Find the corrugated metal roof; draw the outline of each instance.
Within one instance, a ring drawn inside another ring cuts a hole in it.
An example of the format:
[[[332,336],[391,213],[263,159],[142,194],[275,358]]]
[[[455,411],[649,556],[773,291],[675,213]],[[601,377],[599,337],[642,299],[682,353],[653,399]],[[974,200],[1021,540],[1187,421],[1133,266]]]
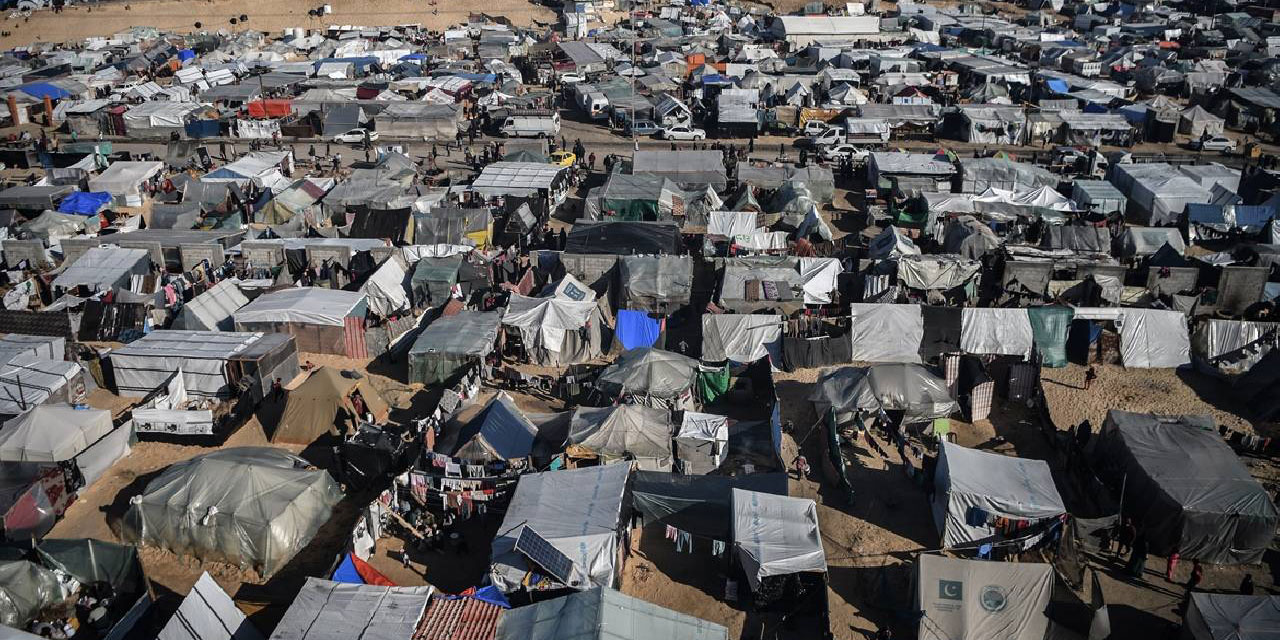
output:
[[[503,609],[499,606],[468,597],[450,600],[436,596],[431,602],[418,627],[413,640],[492,640],[495,636],[497,625]]]

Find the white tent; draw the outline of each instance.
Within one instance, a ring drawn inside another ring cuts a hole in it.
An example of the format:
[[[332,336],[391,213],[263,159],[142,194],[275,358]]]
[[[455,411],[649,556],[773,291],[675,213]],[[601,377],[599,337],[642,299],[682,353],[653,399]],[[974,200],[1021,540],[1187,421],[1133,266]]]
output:
[[[1052,637],[1049,633],[1050,622],[1045,613],[1052,595],[1054,576],[1053,566],[1049,564],[1000,562],[969,560],[922,554],[917,560],[916,608],[923,613],[923,621],[919,628],[919,640],[952,640],[957,638],[1026,640]]]
[[[110,193],[116,206],[142,206],[142,199],[140,185],[161,172],[164,166],[162,161],[119,161],[113,163],[99,175],[89,179],[89,191]]]
[[[1190,364],[1190,341],[1186,315],[1179,311],[1171,310],[1125,308],[1117,320],[1120,329],[1121,351],[1124,366],[1131,368],[1174,368]]]
[[[967,307],[962,310],[961,348],[965,353],[978,354],[1018,355],[1027,358],[1031,355],[1034,343],[1032,328],[1026,309],[1018,308],[974,308]]]
[[[852,361],[875,363],[921,363],[919,351],[924,334],[924,321],[919,305],[894,304],[852,303],[850,333],[852,343]]]
[[[935,475],[934,520],[942,535],[942,547],[972,546],[995,538],[997,531],[993,521],[999,517],[1023,520],[1036,520],[1059,516],[1067,511],[1055,486],[1050,468],[1045,461],[1019,458],[970,449],[943,441]],[[985,513],[982,524],[976,524],[973,514],[979,511]]]
[[[1224,133],[1225,120],[1211,113],[1200,106],[1196,105],[1185,110],[1179,115],[1178,132],[1197,138],[1206,134],[1217,135]]]
[[[718,467],[723,460],[728,442],[729,433],[727,416],[690,411],[685,411],[682,417],[682,422],[675,436],[676,446],[685,449],[698,449],[710,460],[713,466]],[[688,455],[681,453],[682,460]]]
[[[518,329],[527,352],[534,362],[548,365],[582,363],[602,353],[601,316],[595,301],[577,301],[556,297],[531,298],[512,293],[502,325]],[[581,337],[579,330],[586,328],[586,340]]]
[[[1274,640],[1280,633],[1280,596],[1270,595],[1245,595],[1197,592],[1190,594],[1190,605],[1185,614],[1184,630],[1187,637],[1197,640]]]
[[[292,163],[292,151],[281,151],[277,152],[250,152],[202,177],[202,182],[215,183],[223,183],[232,182],[244,187],[248,186],[251,182],[260,187],[272,185],[281,178],[281,167]]]
[[[783,317],[779,315],[749,314],[703,314],[702,319],[703,340],[702,359],[711,362],[730,360],[741,363],[750,363],[772,354],[780,361]]]
[[[433,592],[432,586],[387,586],[341,583],[309,576],[269,638],[273,640],[406,640],[413,637]]]
[[[234,313],[249,302],[248,298],[242,293],[236,281],[230,279],[221,281],[183,306],[178,317],[172,325],[173,329],[201,330],[206,331],[231,331],[234,327]]]
[[[406,278],[406,270],[399,257],[393,255],[383,263],[369,278],[359,291],[366,296],[370,312],[382,318],[387,318],[410,307],[410,300],[404,285]]]
[[[365,294],[317,287],[303,287],[286,289],[263,295],[233,314],[236,325],[292,323],[342,327],[347,316],[356,315],[366,298]]]
[[[753,591],[759,588],[763,579],[772,576],[809,572],[825,573],[827,569],[815,501],[750,491],[733,488],[733,536],[735,555],[742,566]]]
[[[150,273],[151,261],[148,250],[140,248],[125,248],[113,246],[102,246],[89,249],[63,270],[53,281],[53,287],[67,289],[82,286],[87,287],[91,292],[108,291],[118,287],[128,287],[132,276]]]
[[[173,616],[158,635],[158,640],[263,640],[263,637],[221,587],[214,581],[208,573],[204,571]]]
[[[105,410],[88,409],[82,410],[66,405],[51,404],[36,406],[30,411],[7,422],[0,429],[0,461],[13,462],[57,462],[71,460],[110,433],[113,429],[111,413]]]

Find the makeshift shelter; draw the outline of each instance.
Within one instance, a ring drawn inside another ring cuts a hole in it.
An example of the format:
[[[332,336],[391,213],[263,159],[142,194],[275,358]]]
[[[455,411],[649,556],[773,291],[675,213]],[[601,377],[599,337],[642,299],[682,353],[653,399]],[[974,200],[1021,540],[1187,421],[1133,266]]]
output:
[[[220,450],[173,464],[149,483],[141,495],[134,498],[122,522],[122,537],[126,542],[158,546],[178,554],[254,568],[266,577],[274,573],[310,542],[343,496],[336,482],[324,470],[309,470],[310,462],[279,449],[263,447],[241,447]]]
[[[1045,614],[1052,598],[1055,575],[1052,564],[1000,562],[945,557],[931,554],[922,554],[917,557],[914,585],[915,607],[920,620],[918,637],[922,640],[949,640],[959,638],[975,638],[1040,639],[1050,637],[1050,620]]]
[[[502,319],[502,325],[518,330],[529,361],[543,365],[577,364],[593,359],[601,354],[606,343],[603,320],[596,301],[578,301],[554,297],[532,298],[513,293],[510,297],[506,313]]]
[[[184,305],[172,325],[172,329],[183,329],[197,331],[232,331],[234,327],[234,313],[249,303],[249,299],[242,293],[235,280],[227,279],[219,282]]]
[[[459,274],[465,257],[460,254],[442,257],[422,257],[415,266],[410,281],[410,290],[418,308],[442,306],[452,299],[455,285],[459,283]]]
[[[517,486],[492,545],[490,581],[505,593],[520,591],[585,590],[596,586],[611,587],[618,582],[618,556],[619,532],[626,522],[623,499],[630,470],[629,465],[604,465],[587,468],[536,473],[523,476]],[[529,571],[536,571],[545,577],[538,583],[527,583],[525,578]],[[518,542],[529,530],[528,539],[545,541],[528,547]],[[568,564],[548,568],[539,563],[550,563],[557,555]],[[548,546],[559,554],[540,553],[537,549]]]
[[[1180,255],[1185,253],[1186,247],[1180,231],[1175,227],[1144,227],[1126,226],[1125,230],[1114,242],[1114,253],[1119,257],[1143,257],[1155,254],[1161,247],[1168,245]]]
[[[903,411],[906,422],[928,421],[935,418],[946,417],[959,410],[959,406],[952,397],[945,382],[918,364],[883,364],[865,368],[845,367],[824,372],[808,399],[814,403],[820,414],[833,409],[842,423],[849,414],[860,412]]]
[[[920,346],[924,337],[924,320],[919,305],[851,303],[850,338],[852,342],[852,360],[873,363],[921,363]]]
[[[62,271],[53,281],[53,287],[65,290],[83,286],[90,292],[104,292],[119,288],[129,289],[133,276],[143,276],[151,273],[151,260],[149,250],[105,246],[90,248]]]
[[[943,548],[972,547],[996,539],[998,531],[994,521],[998,518],[1036,522],[1048,518],[1056,518],[1067,511],[1054,483],[1051,471],[1047,463],[1041,460],[1030,460],[970,449],[944,441],[941,446],[935,478],[935,488],[932,508],[935,522],[941,534]]]
[[[404,285],[407,276],[406,267],[398,256],[392,255],[380,265],[358,290],[365,295],[369,312],[378,317],[386,319],[408,310],[412,306]]]
[[[124,395],[144,396],[165,385],[174,374],[181,372],[185,389],[191,396],[227,398],[239,395],[241,383],[248,382],[248,388],[258,398],[265,397],[275,379],[292,380],[299,372],[297,351],[294,339],[288,335],[199,331],[159,330],[114,351],[111,360],[118,392]]]
[[[542,414],[523,411],[509,395],[501,391],[490,400],[484,408],[461,427],[451,448],[445,443],[441,443],[442,451],[450,451],[452,457],[475,462],[498,462],[533,458],[548,459],[563,450],[564,434],[569,417],[567,413]]]
[[[317,369],[298,387],[288,392],[288,399],[279,423],[272,435],[272,442],[310,444],[326,434],[339,435],[338,424],[354,426],[358,421],[365,421],[365,417],[357,414],[356,398],[358,394],[362,407],[372,416],[374,424],[385,422],[389,413],[389,405],[365,377],[355,378],[345,376],[335,368],[325,366]]]
[[[1173,368],[1191,364],[1190,341],[1186,315],[1174,310],[1126,308],[1116,319],[1120,332],[1121,352],[1123,364],[1129,368]]]
[[[87,216],[95,216],[108,206],[112,199],[111,194],[104,192],[87,192],[77,191],[70,194],[58,204],[58,212]]]
[[[1225,120],[1211,113],[1197,104],[1181,112],[1178,121],[1178,132],[1196,138],[1206,135],[1222,135],[1225,125]]]
[[[563,638],[578,640],[640,640],[648,638],[660,638],[674,640],[728,640],[728,630],[723,626],[658,606],[607,587],[599,587],[505,611],[498,623],[494,640],[549,640]]]
[[[818,521],[816,504],[810,500],[734,488],[733,493],[733,544],[734,556],[746,576],[751,592],[761,591],[762,583],[770,578],[802,573],[826,573],[827,565]]]
[[[677,209],[684,209],[684,192],[672,181],[664,177],[652,174],[638,173],[629,174],[611,173],[604,185],[591,189],[584,201],[584,218],[595,220],[638,221],[671,221]]]
[[[0,208],[24,211],[36,211],[55,210],[63,199],[70,196],[75,191],[75,187],[71,185],[19,185],[0,190]]]
[[[300,351],[342,355],[355,358],[368,357],[365,342],[365,320],[368,307],[365,294],[317,287],[287,288],[260,296],[233,314],[237,331],[276,332],[293,335]]]
[[[784,317],[779,315],[753,314],[703,314],[702,319],[703,342],[701,360],[711,362],[718,362],[728,360],[740,363],[750,363],[771,355],[780,365],[782,352],[781,345]]]
[[[283,182],[282,187],[288,184],[282,173],[285,169],[292,167],[293,151],[257,151],[242,155],[231,162],[204,175],[201,180],[207,183],[233,183],[243,189],[251,184],[259,188],[268,188]]]
[[[433,104],[418,102],[391,102],[372,119],[376,128],[383,136],[416,138],[429,141],[448,141],[454,139],[462,122],[462,110],[458,105],[448,104]]]
[[[1190,603],[1184,615],[1183,634],[1192,640],[1272,640],[1280,627],[1280,595],[1241,595],[1226,593],[1197,592],[1189,593]]]
[[[647,310],[660,313],[670,313],[689,303],[693,282],[692,261],[689,256],[658,255],[654,256],[622,256],[618,263],[620,289],[618,302],[620,307],[633,310]]]
[[[270,636],[270,640],[404,640],[412,638],[434,592],[431,586],[407,587],[341,583],[314,577],[308,577]]]
[[[577,220],[567,235],[564,252],[568,254],[598,254],[627,255],[678,254],[682,245],[679,226],[671,222],[599,221]]]
[[[126,596],[139,594],[145,588],[143,570],[135,547],[91,538],[77,539],[43,539],[36,550],[42,564],[71,576],[84,585],[100,582],[108,583],[119,594]]]
[[[55,360],[39,354],[29,352],[17,355],[0,365],[0,416],[15,416],[28,411],[31,407],[48,402],[79,402],[84,399],[86,370],[78,363],[59,359]]]
[[[160,173],[164,167],[164,163],[159,161],[118,161],[113,163],[99,175],[90,178],[88,185],[90,191],[111,193],[114,206],[126,206],[135,207],[142,206],[143,200],[142,185]]]
[[[965,353],[980,354],[1015,355],[1029,359],[1034,345],[1034,334],[1026,309],[1012,308],[977,308],[965,307],[962,313],[961,348]]]
[[[680,469],[686,475],[707,473],[719,467],[725,461],[729,439],[729,419],[725,416],[688,411],[682,413],[682,421],[674,436],[674,442]]]
[[[157,636],[157,640],[263,640],[263,636],[253,626],[231,598],[207,572],[203,572],[177,610]]]
[[[409,383],[444,384],[470,368],[479,366],[488,355],[494,351],[502,321],[502,315],[494,312],[486,313],[462,311],[456,314],[438,317],[424,328],[409,349]]]
[[[657,471],[670,471],[672,467],[671,428],[669,412],[660,409],[637,405],[615,405],[601,408],[579,407],[574,410],[570,423],[566,451],[571,458],[598,457],[602,463],[633,462],[638,469]]]
[[[87,230],[87,219],[83,216],[47,210],[35,218],[18,226],[18,236],[22,238],[37,239],[41,240],[46,247],[58,247],[63,239],[75,237]]]
[[[709,185],[717,191],[722,191],[728,186],[723,152],[710,150],[702,151],[684,150],[680,151],[660,150],[642,150],[633,152],[632,173],[648,173],[668,179],[685,189],[700,185]]]
[[[26,560],[0,562],[0,624],[8,627],[25,628],[30,621],[45,608],[56,603],[64,598],[63,589],[54,573],[48,569]]]
[[[626,351],[620,355],[616,361],[601,373],[596,382],[597,388],[608,397],[631,403],[674,410],[681,408],[689,408],[695,401],[692,391],[696,382],[698,362],[683,355],[652,348],[639,348]]]
[[[1260,562],[1280,521],[1280,514],[1268,494],[1219,435],[1210,416],[1164,416],[1110,410],[1095,449],[1103,465],[1104,475],[1117,487],[1124,484],[1124,513],[1133,517],[1148,538],[1153,552],[1164,554],[1177,549],[1182,557],[1213,563],[1250,564]]]
[[[118,459],[129,453],[133,438],[132,429],[126,426],[115,428],[108,410],[78,409],[62,404],[36,405],[29,411],[6,422],[0,430],[0,462],[61,462],[74,461],[84,477],[86,484],[92,484]]]

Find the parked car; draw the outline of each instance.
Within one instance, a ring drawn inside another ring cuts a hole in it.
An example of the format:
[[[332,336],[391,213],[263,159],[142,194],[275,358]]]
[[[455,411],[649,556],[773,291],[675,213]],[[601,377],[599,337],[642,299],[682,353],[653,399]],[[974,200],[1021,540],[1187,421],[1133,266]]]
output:
[[[821,148],[819,154],[822,159],[826,161],[835,162],[842,161],[847,158],[856,164],[865,162],[869,156],[870,152],[866,149],[852,144],[845,143],[826,146]]]
[[[706,136],[705,131],[701,129],[691,127],[687,125],[676,125],[661,129],[658,134],[660,138],[668,140],[704,140]]]
[[[1223,153],[1234,153],[1236,149],[1236,142],[1229,138],[1222,136],[1215,136],[1208,139],[1198,140],[1193,140],[1189,145],[1191,149],[1201,151],[1219,151]]]
[[[575,73],[564,73],[559,76],[560,83],[565,85],[583,83],[587,81],[586,75]]]
[[[362,128],[355,128],[345,132],[334,136],[333,141],[339,143],[356,144],[363,143],[366,139],[371,142],[375,142],[379,139],[379,135],[377,131],[373,131]]]
[[[648,120],[640,120],[632,124],[629,128],[630,133],[636,136],[651,136],[659,132],[660,128],[653,122]]]
[[[563,167],[571,167],[576,163],[577,157],[573,152],[567,151],[557,151],[549,155],[551,163]]]

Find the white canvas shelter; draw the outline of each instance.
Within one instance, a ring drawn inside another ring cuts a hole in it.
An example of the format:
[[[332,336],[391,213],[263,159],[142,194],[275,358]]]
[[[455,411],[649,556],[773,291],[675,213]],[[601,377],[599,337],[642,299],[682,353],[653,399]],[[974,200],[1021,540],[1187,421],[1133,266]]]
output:
[[[852,342],[852,361],[875,363],[921,363],[919,349],[924,336],[924,321],[919,305],[895,304],[851,303],[850,337]]]
[[[410,307],[410,301],[404,285],[407,275],[405,267],[399,257],[392,256],[376,269],[359,291],[366,296],[370,312],[382,318],[387,318]]]
[[[118,287],[127,287],[132,276],[150,274],[151,260],[148,250],[110,246],[91,247],[53,280],[54,287],[66,289],[82,286],[87,287],[91,292],[108,291]]]
[[[0,429],[0,461],[11,462],[58,462],[71,460],[110,433],[113,429],[111,413],[105,410],[87,409],[81,410],[65,404],[38,405],[30,411],[7,422]]]
[[[195,112],[201,109],[200,104],[169,101],[144,102],[132,107],[125,112],[123,116],[126,128],[132,137],[144,137],[156,135],[158,131],[183,128],[188,118]]]
[[[234,183],[245,188],[251,183],[260,187],[273,185],[282,179],[281,167],[291,163],[292,151],[259,151],[246,154],[204,176],[201,180],[207,183]]]
[[[0,367],[0,415],[18,415],[37,405],[42,404],[55,394],[60,392],[75,380],[77,375],[84,375],[81,366],[73,362],[49,359],[35,353],[24,353],[10,359]]]
[[[1026,358],[1030,357],[1034,344],[1033,332],[1026,309],[1018,308],[973,308],[967,307],[962,310],[961,349],[966,353],[979,354],[1017,355]]]
[[[158,640],[264,640],[262,636],[233,601],[208,573],[203,572],[174,615],[158,635]]]
[[[567,443],[594,452],[606,463],[633,459],[638,469],[656,471],[670,471],[672,466],[670,413],[666,410],[638,405],[617,405],[603,408],[579,407],[572,412]]]
[[[817,515],[816,503],[812,500],[782,496],[734,488],[732,493],[734,551],[745,572],[752,591],[759,589],[762,580],[767,577],[805,572],[826,572],[827,568]]]
[[[178,329],[209,331],[231,331],[234,327],[233,313],[250,302],[241,291],[235,280],[227,279],[219,282],[184,305],[171,328]]]
[[[272,640],[406,640],[413,637],[433,592],[432,586],[387,586],[341,583],[309,576],[269,638]]]
[[[601,318],[596,301],[577,301],[555,297],[532,298],[512,293],[502,325],[518,329],[525,347],[532,360],[540,364],[568,364],[584,362],[602,353]],[[583,327],[587,328],[587,339],[583,341],[578,332]]]
[[[303,287],[286,289],[262,295],[233,314],[237,326],[260,324],[292,323],[340,327],[344,326],[344,318],[358,314],[357,310],[365,303],[365,294],[317,287]]]
[[[106,192],[112,195],[114,204],[118,206],[142,206],[142,192],[139,186],[163,170],[163,161],[119,161],[113,163],[100,174],[89,180],[89,191]]]
[[[1054,483],[1051,471],[1047,463],[1041,460],[1030,460],[970,449],[943,441],[935,477],[934,520],[941,533],[943,548],[970,547],[996,537],[994,518],[1003,517],[1012,519],[1035,520],[1059,516],[1067,511]],[[970,510],[984,510],[989,516],[984,525],[972,526],[968,520]]]
[[[675,436],[675,442],[679,446],[701,450],[711,461],[717,468],[723,460],[729,437],[728,420],[727,416],[687,411],[683,413],[681,424]]]
[[[922,553],[917,560],[916,594],[916,608],[923,613],[919,634],[920,640],[938,640],[1003,638],[1020,640],[1053,637],[1049,632],[1050,622],[1044,612],[1049,605],[1053,592],[1054,572],[1051,564],[999,562],[951,558]]]
[[[110,354],[118,390],[121,394],[143,396],[166,384],[173,373],[181,371],[187,393],[197,397],[222,397],[233,392],[227,364],[232,357],[246,350],[261,338],[261,334],[239,332],[193,331],[168,330],[154,332]]]
[[[703,314],[702,319],[703,348],[702,360],[713,362],[729,360],[741,363],[750,363],[772,354],[780,360],[783,317],[779,315],[751,314]]]
[[[1190,341],[1186,315],[1179,311],[1171,310],[1125,308],[1117,320],[1120,331],[1122,361],[1126,368],[1175,368],[1190,364]]]
[[[1231,593],[1211,593],[1197,592],[1190,594],[1190,604],[1185,615],[1184,629],[1186,636],[1194,640],[1274,640],[1280,633],[1280,595],[1239,595]]]

